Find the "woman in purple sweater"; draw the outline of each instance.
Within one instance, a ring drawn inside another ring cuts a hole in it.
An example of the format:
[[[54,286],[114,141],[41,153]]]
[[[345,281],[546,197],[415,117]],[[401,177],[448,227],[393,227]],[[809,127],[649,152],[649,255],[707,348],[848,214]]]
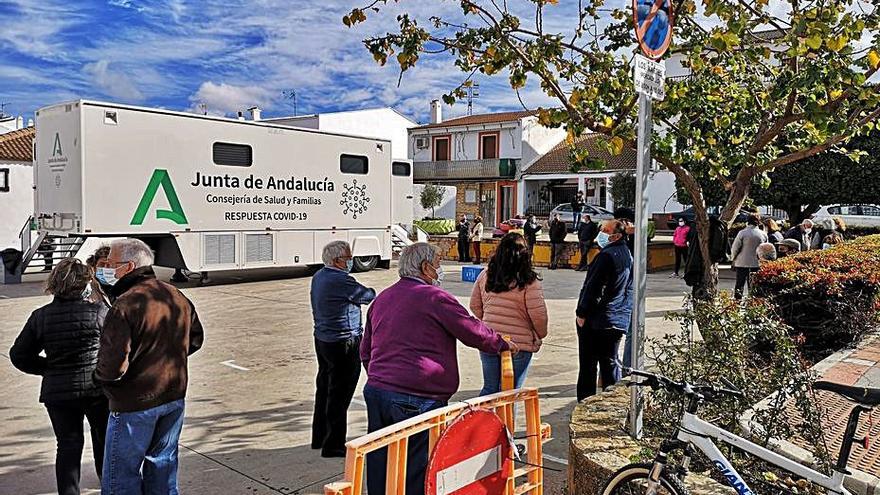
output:
[[[402,250],[399,262],[399,281],[378,295],[369,310],[360,349],[361,359],[369,377],[363,391],[368,415],[368,431],[372,432],[423,413],[446,406],[449,399],[458,389],[459,378],[456,348],[457,341],[486,353],[497,354],[505,350],[517,351],[516,345],[505,342],[502,337],[473,316],[450,294],[439,287],[443,275],[438,248],[426,243],[416,243]],[[420,495],[424,493],[424,480],[427,461],[427,432],[409,437],[406,488],[407,495]],[[367,455],[367,482],[369,495],[385,494],[387,451],[383,449]]]

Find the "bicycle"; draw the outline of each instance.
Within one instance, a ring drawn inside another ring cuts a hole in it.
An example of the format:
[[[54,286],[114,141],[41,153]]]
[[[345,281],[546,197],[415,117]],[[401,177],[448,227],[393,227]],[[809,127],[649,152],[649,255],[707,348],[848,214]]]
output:
[[[824,488],[833,495],[853,495],[843,487],[847,466],[853,445],[858,443],[864,448],[868,448],[868,438],[855,438],[861,413],[872,411],[880,402],[880,389],[856,387],[820,380],[813,384],[813,389],[834,392],[857,404],[850,413],[840,452],[831,477],[774,452],[701,419],[697,414],[700,405],[707,401],[713,401],[725,396],[744,397],[743,393],[727,380],[722,378],[723,386],[711,385],[696,385],[685,382],[678,382],[664,376],[643,371],[631,370],[633,377],[644,377],[645,381],[631,381],[628,386],[650,387],[654,390],[664,389],[684,396],[688,402],[676,433],[663,441],[653,463],[634,463],[623,467],[612,476],[601,493],[605,495],[689,495],[684,483],[691,457],[699,450],[706,456],[717,471],[739,495],[751,495],[755,494],[715,444],[714,440],[733,446]],[[669,454],[683,450],[683,461],[676,467],[667,466]]]

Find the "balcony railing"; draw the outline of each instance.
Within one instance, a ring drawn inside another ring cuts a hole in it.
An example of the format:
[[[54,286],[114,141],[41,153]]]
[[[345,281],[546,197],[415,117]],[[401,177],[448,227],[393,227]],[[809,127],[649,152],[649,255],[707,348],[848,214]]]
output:
[[[413,177],[415,181],[429,181],[485,179],[509,179],[515,177],[519,161],[515,159],[484,159],[482,160],[440,161],[414,162]]]

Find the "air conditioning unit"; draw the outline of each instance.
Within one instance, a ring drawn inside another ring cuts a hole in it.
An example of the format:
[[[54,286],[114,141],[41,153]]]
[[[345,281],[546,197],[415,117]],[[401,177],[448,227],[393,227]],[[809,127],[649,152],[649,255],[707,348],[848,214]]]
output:
[[[429,142],[428,137],[416,137],[415,140],[415,147],[418,149],[427,149],[429,146]]]

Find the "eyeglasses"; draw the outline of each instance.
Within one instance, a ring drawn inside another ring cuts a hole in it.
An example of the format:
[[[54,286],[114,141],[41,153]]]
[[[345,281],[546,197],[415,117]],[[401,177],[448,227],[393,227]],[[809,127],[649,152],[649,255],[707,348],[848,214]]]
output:
[[[99,261],[96,266],[98,267],[107,268],[117,268],[122,265],[124,265],[130,263],[126,261],[124,262],[112,262],[108,260],[104,259],[106,260]]]

